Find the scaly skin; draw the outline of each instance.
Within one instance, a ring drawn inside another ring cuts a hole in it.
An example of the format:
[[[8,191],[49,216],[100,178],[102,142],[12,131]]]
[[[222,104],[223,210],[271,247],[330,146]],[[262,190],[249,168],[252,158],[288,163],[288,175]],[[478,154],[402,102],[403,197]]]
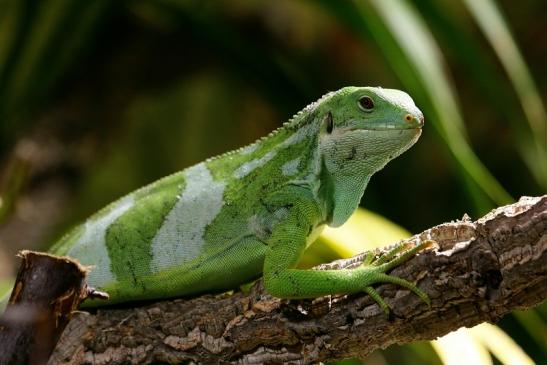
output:
[[[398,90],[364,87],[347,87],[323,97],[307,107],[282,127],[247,147],[213,158],[155,182],[124,197],[98,212],[59,241],[52,249],[51,253],[70,256],[95,267],[88,277],[89,284],[110,294],[108,302],[90,301],[87,305],[101,305],[137,300],[185,296],[232,289],[263,274],[266,291],[280,298],[308,298],[328,294],[367,291],[385,311],[388,307],[371,286],[383,282],[394,283],[410,289],[427,301],[427,297],[413,284],[384,273],[414,254],[421,246],[396,258],[387,256],[352,270],[330,270],[320,271],[295,269],[303,250],[318,234],[325,225],[338,226],[345,222],[358,205],[371,176],[415,143],[421,132],[424,117],[407,94]]]

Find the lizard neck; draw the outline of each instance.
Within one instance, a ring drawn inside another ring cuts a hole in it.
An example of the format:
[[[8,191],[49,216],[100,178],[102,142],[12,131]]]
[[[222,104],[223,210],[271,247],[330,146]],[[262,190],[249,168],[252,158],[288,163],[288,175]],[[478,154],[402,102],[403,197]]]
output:
[[[333,227],[340,227],[351,216],[358,206],[370,179],[371,176],[350,174],[325,177],[324,169],[322,169],[321,187],[320,191],[326,206],[327,218],[327,223]]]
[[[330,226],[335,227],[342,226],[357,208],[361,200],[372,175],[383,167],[387,163],[381,158],[370,158],[365,161],[357,161],[348,165],[334,174],[330,173],[322,160],[320,176],[320,195],[326,204],[327,222]]]

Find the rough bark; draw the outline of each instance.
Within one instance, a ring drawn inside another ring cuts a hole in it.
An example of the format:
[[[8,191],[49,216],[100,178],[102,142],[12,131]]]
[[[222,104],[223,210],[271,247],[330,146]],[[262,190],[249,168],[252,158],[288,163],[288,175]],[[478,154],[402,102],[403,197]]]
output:
[[[394,270],[393,274],[416,282],[433,300],[430,308],[407,290],[391,285],[380,285],[378,290],[392,308],[392,315],[389,319],[367,295],[359,294],[316,299],[312,301],[289,301],[276,299],[266,294],[259,282],[247,294],[239,292],[217,296],[209,295],[187,300],[164,301],[135,308],[102,309],[95,314],[81,313],[71,320],[49,364],[141,364],[155,362],[170,363],[294,363],[305,364],[350,357],[365,357],[375,349],[420,340],[430,340],[463,326],[473,326],[482,322],[494,322],[513,310],[529,308],[547,299],[547,195],[539,198],[524,198],[515,204],[496,209],[476,222],[466,219],[433,227],[407,241],[415,242],[426,239],[436,240],[438,246],[425,251]],[[362,255],[323,266],[343,268],[359,265]]]

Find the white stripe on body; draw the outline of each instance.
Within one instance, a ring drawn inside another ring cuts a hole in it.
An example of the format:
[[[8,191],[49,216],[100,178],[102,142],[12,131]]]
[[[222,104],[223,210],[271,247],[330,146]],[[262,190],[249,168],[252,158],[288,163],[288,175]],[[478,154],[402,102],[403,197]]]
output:
[[[244,163],[238,168],[234,172],[234,177],[238,178],[238,179],[242,178],[246,176],[254,170],[259,167],[265,165],[269,161],[275,157],[277,151],[270,151],[263,156],[259,158],[254,159],[248,162]]]
[[[234,172],[234,177],[240,179],[246,176],[257,168],[263,166],[268,162],[273,159],[276,155],[278,150],[284,149],[296,144],[307,138],[316,132],[314,123],[310,123],[302,127],[295,131],[295,133],[291,135],[286,139],[277,147],[273,150],[268,152],[263,156],[259,158],[254,159],[243,164],[238,168]],[[254,145],[248,146],[250,147]]]
[[[287,162],[283,165],[281,167],[282,174],[285,176],[290,176],[295,175],[298,171],[298,167],[300,162],[300,158],[296,158]]]
[[[84,227],[85,231],[75,244],[65,255],[76,258],[84,265],[93,265],[94,267],[87,276],[87,280],[90,285],[100,288],[105,286],[117,280],[111,270],[111,262],[106,245],[106,232],[109,226],[133,206],[134,200],[132,196],[128,195],[122,199],[109,211],[105,215],[95,219],[86,221]]]
[[[168,213],[162,225],[153,239],[151,246],[152,261],[150,269],[154,273],[185,263],[195,258],[202,252],[202,248],[205,242],[204,235],[206,227],[211,223],[221,210],[223,203],[223,195],[225,188],[225,183],[215,181],[204,162],[186,169],[185,174],[186,185],[173,209]]]

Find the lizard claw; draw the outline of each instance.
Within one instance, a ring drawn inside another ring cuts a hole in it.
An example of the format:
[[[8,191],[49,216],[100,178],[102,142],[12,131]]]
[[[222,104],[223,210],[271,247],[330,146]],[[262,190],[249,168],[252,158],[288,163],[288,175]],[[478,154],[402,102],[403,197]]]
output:
[[[434,246],[435,242],[431,240],[425,240],[409,249],[410,244],[404,243],[399,244],[376,259],[371,259],[375,256],[369,251],[363,261],[363,265],[368,267],[371,272],[370,275],[374,277],[374,282],[379,283],[391,283],[408,289],[418,296],[421,300],[427,304],[430,309],[431,301],[428,295],[416,286],[416,284],[404,279],[386,274],[387,271],[401,264],[409,259],[419,251],[425,248],[429,248]],[[388,317],[390,312],[389,307],[377,291],[372,286],[368,286],[363,289],[380,307]],[[397,256],[400,252],[401,254]]]

